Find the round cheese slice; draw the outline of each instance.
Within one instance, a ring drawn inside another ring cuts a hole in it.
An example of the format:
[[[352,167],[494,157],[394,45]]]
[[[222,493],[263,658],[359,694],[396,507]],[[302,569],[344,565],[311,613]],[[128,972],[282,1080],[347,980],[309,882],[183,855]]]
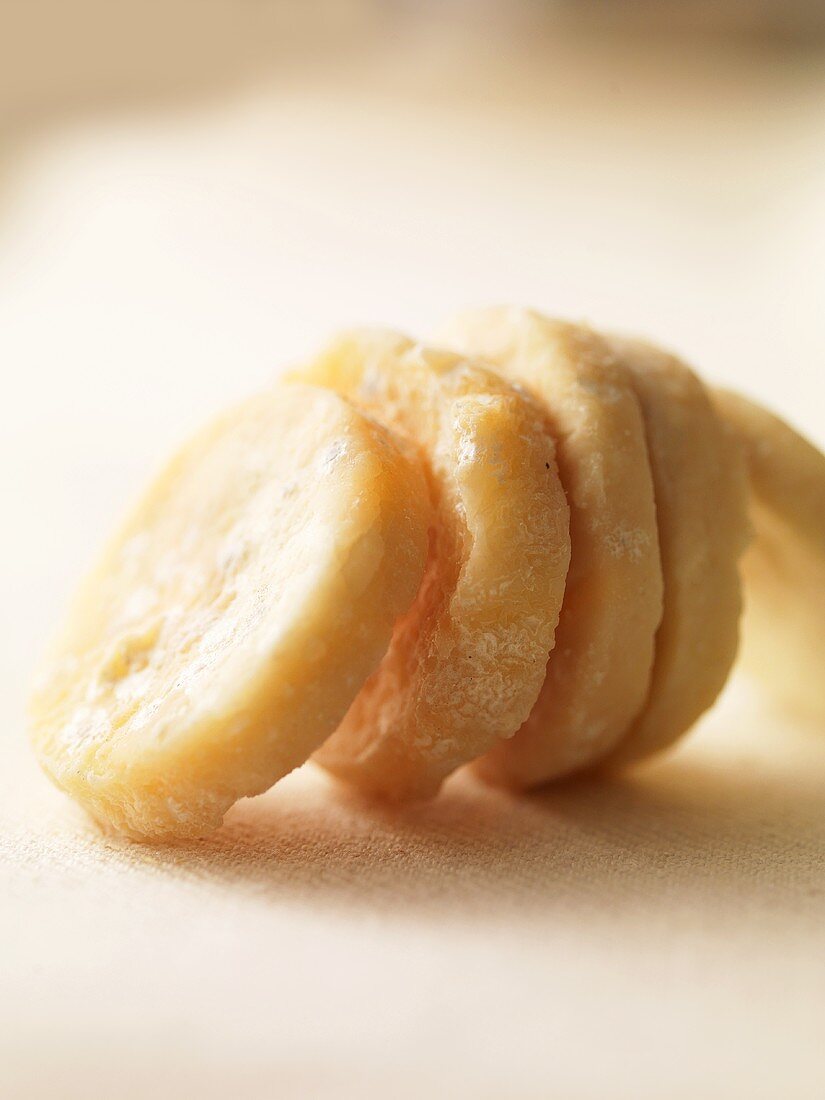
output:
[[[417,601],[398,626],[386,657],[358,697],[342,725],[315,757],[328,769],[369,792],[394,799],[430,797],[453,769],[474,759],[517,730],[528,715],[539,692],[560,609],[569,561],[569,513],[557,471],[554,446],[539,405],[482,365],[455,354],[423,347],[391,332],[357,332],[341,338],[304,371],[307,380],[332,387],[416,446],[429,480],[434,512],[427,572]]]
[[[662,615],[662,583],[653,489],[642,416],[630,374],[604,339],[584,326],[555,321],[528,310],[500,306],[458,316],[439,335],[453,347],[488,358],[507,378],[524,384],[543,405],[557,443],[560,474],[570,506],[571,562],[554,649],[548,662],[545,683],[529,717],[513,738],[498,744],[477,766],[486,778],[514,786],[533,786],[593,765],[611,751],[643,707],[649,690],[655,633]]]
[[[742,603],[739,560],[748,542],[747,485],[743,449],[713,408],[704,385],[686,365],[670,354],[641,342],[616,338],[610,341],[618,357],[632,371],[645,422],[653,478],[664,587],[663,618],[656,635],[651,685],[644,709],[608,759],[608,764],[621,765],[641,759],[672,745],[713,704],[728,679],[737,651]]]
[[[31,705],[32,738],[38,756],[47,773],[107,827],[139,838],[198,836],[216,827],[236,799],[260,793],[307,758],[334,730],[387,648],[395,622],[408,609],[420,586],[426,557],[430,505],[420,465],[396,447],[386,432],[329,391],[283,384],[222,416],[184,447],[146,492],[78,593],[66,624],[45,663]]]

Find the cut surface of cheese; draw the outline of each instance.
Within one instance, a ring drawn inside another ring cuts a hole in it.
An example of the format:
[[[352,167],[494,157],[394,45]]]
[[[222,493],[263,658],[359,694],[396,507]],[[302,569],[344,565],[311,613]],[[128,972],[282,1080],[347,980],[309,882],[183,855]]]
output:
[[[386,650],[395,621],[408,609],[420,586],[426,559],[429,507],[426,483],[419,463],[401,453],[386,431],[325,389],[282,384],[225,414],[190,441],[150,486],[79,591],[65,625],[43,667],[31,704],[32,737],[39,759],[50,776],[107,827],[135,837],[199,836],[215,827],[238,797],[259,794],[307,758],[335,728]]]
[[[503,307],[469,313],[452,320],[438,335],[451,346],[491,361],[507,378],[522,383],[544,406],[557,444],[559,469],[570,507],[571,562],[561,616],[542,691],[528,719],[512,739],[496,746],[477,766],[485,777],[517,786],[532,786],[592,765],[612,749],[644,705],[649,688],[655,633],[662,615],[662,580],[653,489],[642,416],[631,377],[605,340],[587,328],[550,319],[528,310]]]
[[[410,441],[417,449],[429,479],[434,515],[427,572],[417,601],[397,627],[388,653],[357,699],[343,723],[315,757],[325,767],[363,789],[390,799],[430,797],[453,769],[487,751],[499,738],[511,736],[526,718],[540,690],[562,600],[569,559],[569,513],[556,468],[555,448],[538,405],[487,369],[458,355],[423,347],[391,332],[357,332],[341,337],[301,373],[306,380],[331,387]]]
[[[743,448],[713,410],[707,391],[695,374],[675,356],[638,341],[613,338],[610,342],[619,358],[632,372],[644,416],[653,481],[664,584],[663,618],[656,635],[651,685],[645,707],[607,761],[617,766],[644,758],[671,745],[712,705],[728,678],[737,651],[742,598],[738,563],[747,543],[750,529],[747,517],[747,484]]]

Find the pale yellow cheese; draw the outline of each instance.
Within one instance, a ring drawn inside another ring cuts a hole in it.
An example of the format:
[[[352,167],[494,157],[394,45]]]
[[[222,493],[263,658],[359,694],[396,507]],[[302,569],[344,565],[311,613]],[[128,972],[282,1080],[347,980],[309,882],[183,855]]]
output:
[[[335,728],[387,648],[394,622],[409,606],[419,588],[426,558],[430,503],[420,466],[400,453],[384,431],[329,391],[303,386],[280,386],[228,413],[193,439],[155,481],[107,549],[78,594],[65,627],[43,667],[31,707],[33,745],[46,772],[106,826],[137,837],[194,836],[213,829],[236,799],[260,793],[307,758]]]
[[[529,310],[502,306],[457,316],[438,335],[464,352],[485,356],[509,379],[521,382],[542,402],[557,442],[559,469],[571,511],[571,562],[560,620],[543,688],[529,718],[512,739],[497,745],[478,765],[485,777],[521,787],[538,784],[594,764],[615,746],[644,704],[649,688],[655,632],[662,615],[662,581],[653,490],[641,411],[629,373],[603,339],[587,328],[551,320]]]
[[[309,756],[367,792],[393,798],[430,797],[452,770],[468,762],[493,781],[528,787],[595,764],[625,765],[672,745],[714,701],[730,672],[737,648],[741,601],[739,563],[749,535],[747,499],[758,538],[744,558],[751,663],[779,694],[821,718],[825,710],[819,670],[825,637],[825,457],[774,416],[734,394],[709,394],[685,364],[658,349],[513,308],[465,314],[443,330],[454,351],[430,349],[394,333],[367,331],[343,335],[289,381],[229,412],[193,438],[149,488],[81,588],[41,671],[31,705],[32,740],[45,771],[106,827],[142,839],[199,836],[215,828],[236,799],[261,792]]]
[[[670,746],[712,705],[727,680],[737,652],[741,603],[739,560],[749,538],[746,473],[742,448],[716,415],[703,385],[688,367],[673,356],[642,342],[616,339],[610,341],[619,359],[631,369],[645,422],[654,488],[664,586],[663,619],[657,631],[651,685],[645,707],[609,759],[610,764],[627,764]]]

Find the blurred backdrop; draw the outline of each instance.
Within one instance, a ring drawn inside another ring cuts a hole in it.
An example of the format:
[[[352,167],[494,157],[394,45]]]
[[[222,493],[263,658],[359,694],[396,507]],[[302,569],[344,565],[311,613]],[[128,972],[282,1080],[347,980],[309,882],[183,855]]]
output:
[[[58,564],[48,544],[17,542],[2,549],[18,585],[38,582],[28,635],[16,648],[10,675],[17,682],[51,609],[111,516],[153,460],[215,406],[266,381],[287,362],[311,351],[336,325],[390,323],[424,335],[444,315],[466,305],[511,301],[649,336],[686,354],[708,377],[743,386],[823,440],[821,366],[825,358],[825,6],[805,0],[625,0],[303,0],[4,0],[0,33],[0,360],[4,374],[0,473],[17,529],[29,529],[47,514],[65,549]]]

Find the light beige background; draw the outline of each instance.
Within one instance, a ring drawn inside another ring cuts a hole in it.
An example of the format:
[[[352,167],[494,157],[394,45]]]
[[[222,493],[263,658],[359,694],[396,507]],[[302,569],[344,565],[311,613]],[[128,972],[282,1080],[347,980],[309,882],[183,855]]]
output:
[[[5,47],[0,175],[0,564],[5,627],[0,645],[0,1088],[7,1097],[352,1096],[817,1098],[825,1089],[825,737],[773,713],[742,683],[673,757],[614,783],[583,781],[522,800],[488,792],[459,777],[434,806],[392,813],[361,805],[308,770],[234,812],[217,838],[188,849],[157,851],[104,840],[37,772],[23,738],[25,679],[72,583],[124,502],[176,439],[225,402],[260,387],[341,323],[386,322],[421,333],[461,306],[509,300],[650,335],[681,350],[708,375],[766,399],[824,444],[825,65],[811,38],[746,35],[644,34],[571,20],[536,21],[535,6],[503,15],[498,5],[407,5],[329,4],[296,21],[297,5],[143,7],[125,29],[87,2],[84,23],[21,4]]]

